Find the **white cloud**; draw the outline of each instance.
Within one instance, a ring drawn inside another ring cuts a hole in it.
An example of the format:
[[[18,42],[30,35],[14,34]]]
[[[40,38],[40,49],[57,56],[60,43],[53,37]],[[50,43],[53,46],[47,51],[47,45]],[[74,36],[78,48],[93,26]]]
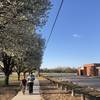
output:
[[[78,34],[72,34],[72,37],[76,38],[80,38],[81,36]]]

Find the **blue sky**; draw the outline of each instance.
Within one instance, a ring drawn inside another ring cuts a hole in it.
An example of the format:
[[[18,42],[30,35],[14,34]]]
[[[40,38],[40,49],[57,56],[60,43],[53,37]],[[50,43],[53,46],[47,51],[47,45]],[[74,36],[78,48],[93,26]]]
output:
[[[53,68],[59,66],[63,66],[78,67],[88,63],[100,63],[100,22],[100,0],[64,0],[64,3],[62,8],[58,19],[55,27],[50,41],[44,54],[42,68]],[[61,0],[51,0],[53,4],[53,6],[50,12],[48,21],[46,25],[42,30],[41,28],[41,32],[40,32],[45,39],[47,39],[50,33],[51,28],[58,10]]]

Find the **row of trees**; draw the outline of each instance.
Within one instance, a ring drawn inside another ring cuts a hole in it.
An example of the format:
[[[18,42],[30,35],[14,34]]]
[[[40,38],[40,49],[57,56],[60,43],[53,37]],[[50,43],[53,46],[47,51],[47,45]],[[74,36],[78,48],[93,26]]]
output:
[[[77,73],[77,69],[76,68],[66,67],[56,67],[58,68],[46,69],[48,68],[41,69],[41,72],[48,73]]]
[[[26,72],[30,72],[34,69],[39,69],[40,65],[41,65],[43,53],[44,49],[45,41],[40,35],[36,33],[36,28],[45,25],[45,24],[47,20],[48,11],[51,7],[51,2],[48,0],[0,0],[0,60],[3,64],[4,65],[0,67],[3,72],[4,72],[5,76],[5,84],[8,85],[9,81],[9,77],[13,70],[17,70],[16,71],[18,75],[18,79],[20,79],[20,74],[22,71],[25,75]]]

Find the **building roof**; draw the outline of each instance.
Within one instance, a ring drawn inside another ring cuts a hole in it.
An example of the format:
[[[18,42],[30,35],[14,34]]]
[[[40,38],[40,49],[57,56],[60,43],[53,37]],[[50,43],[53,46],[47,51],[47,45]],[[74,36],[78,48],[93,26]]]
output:
[[[100,63],[93,63],[91,64],[84,64],[84,67],[89,67],[96,66],[100,66]]]

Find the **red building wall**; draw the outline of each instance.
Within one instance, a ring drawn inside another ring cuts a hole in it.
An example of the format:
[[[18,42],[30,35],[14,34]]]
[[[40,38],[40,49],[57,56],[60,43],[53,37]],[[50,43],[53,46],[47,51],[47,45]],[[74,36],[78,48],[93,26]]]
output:
[[[79,69],[81,73],[82,71],[83,75],[90,76],[98,76],[98,72],[99,72],[97,68],[95,67],[100,67],[100,64],[85,64],[83,67],[83,69]]]
[[[96,69],[95,71],[96,68],[94,64],[86,64],[85,66],[84,64],[84,68],[86,72],[87,77],[88,76],[96,76]]]

